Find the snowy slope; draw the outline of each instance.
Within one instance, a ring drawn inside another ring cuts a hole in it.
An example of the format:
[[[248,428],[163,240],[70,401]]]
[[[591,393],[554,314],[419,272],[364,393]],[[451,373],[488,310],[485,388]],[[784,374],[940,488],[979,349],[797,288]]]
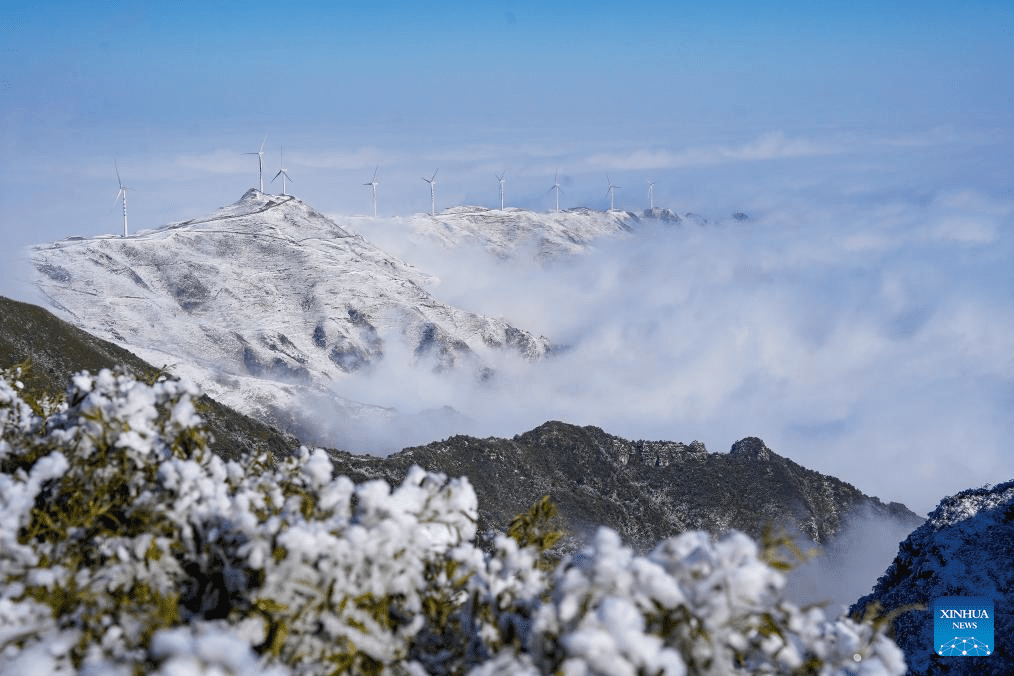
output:
[[[206,217],[173,224],[127,237],[75,238],[34,247],[30,252],[37,284],[58,314],[89,332],[122,345],[155,365],[170,364],[175,372],[191,375],[213,396],[243,412],[290,428],[300,422],[287,416],[307,397],[336,406],[341,415],[373,415],[384,411],[333,396],[329,386],[377,364],[396,340],[416,361],[438,369],[465,368],[480,376],[488,373],[485,357],[497,350],[533,360],[545,355],[549,341],[500,320],[444,304],[423,288],[435,280],[332,221],[294,197],[267,195],[251,189],[237,202]]]
[[[994,486],[968,490],[942,500],[926,522],[901,543],[897,557],[878,582],[872,593],[857,601],[852,610],[861,614],[866,606],[876,600],[888,611],[914,604],[923,604],[926,609],[904,612],[895,621],[896,642],[905,652],[911,675],[945,674],[1008,675],[1014,673],[1014,523],[1014,481]],[[945,596],[983,596],[993,599],[995,611],[995,652],[987,657],[958,658],[939,657],[933,653],[933,600]]]
[[[461,206],[447,209],[435,216],[427,214],[415,214],[408,225],[415,235],[434,239],[450,249],[465,243],[479,245],[501,258],[510,258],[520,251],[532,251],[537,258],[548,260],[567,255],[582,253],[595,240],[605,237],[626,235],[639,220],[638,216],[631,212],[615,210],[603,211],[579,208],[555,212],[536,212],[521,208],[492,209],[476,206]]]

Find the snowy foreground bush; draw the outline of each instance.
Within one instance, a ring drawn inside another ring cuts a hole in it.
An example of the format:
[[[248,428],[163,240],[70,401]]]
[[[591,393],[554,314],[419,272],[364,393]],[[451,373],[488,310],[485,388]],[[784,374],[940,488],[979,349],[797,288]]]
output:
[[[106,371],[75,376],[63,404],[24,402],[11,372],[0,383],[0,674],[338,674],[730,674],[904,674],[901,651],[872,625],[825,618],[821,609],[802,610],[780,599],[783,575],[764,563],[753,540],[736,533],[714,544],[704,533],[688,533],[662,542],[650,556],[635,556],[611,530],[602,529],[582,553],[551,567],[543,555],[536,517],[496,540],[491,554],[475,546],[477,501],[469,482],[413,469],[397,489],[379,481],[355,485],[346,477],[334,477],[326,452],[305,450],[274,465],[266,456],[228,463],[210,453],[191,402],[196,388],[170,379],[149,385]]]

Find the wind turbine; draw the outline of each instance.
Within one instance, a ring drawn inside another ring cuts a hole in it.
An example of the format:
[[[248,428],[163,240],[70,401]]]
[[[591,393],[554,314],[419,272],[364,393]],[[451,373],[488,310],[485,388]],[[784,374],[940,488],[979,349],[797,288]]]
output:
[[[431,178],[422,177],[422,179],[430,184],[431,200],[431,215],[435,217],[435,188],[436,182],[435,178],[439,169],[437,169],[433,174]]]
[[[560,212],[559,202],[559,198],[561,191],[560,185],[558,181],[558,169],[554,176],[554,185],[550,189],[550,191],[555,190],[556,192],[556,212]]]
[[[654,189],[655,183],[649,180],[647,181],[649,201],[650,210],[653,212],[654,208],[653,201],[654,193]]]
[[[377,172],[379,169],[379,165],[376,166],[373,176],[370,182],[363,184],[365,186],[371,186],[372,190],[372,195],[374,218],[378,217],[377,216],[377,210],[376,189],[379,184],[376,179],[377,177]]]
[[[281,157],[280,162],[280,169],[272,180],[273,183],[279,176],[282,176],[282,195],[286,196],[285,179],[292,181],[291,177],[289,177],[285,168],[284,167],[284,153],[283,148],[280,147],[280,153]]]
[[[123,237],[127,237],[128,233],[127,214],[127,192],[130,188],[122,184],[115,159],[114,160],[114,168],[116,172],[119,187],[119,191],[114,199],[114,203],[118,199],[122,198],[123,210]]]
[[[497,175],[498,180],[500,187],[501,212],[504,210],[504,194],[505,172]]]
[[[258,155],[259,169],[259,189],[263,194],[263,168],[262,163],[263,151],[266,140],[266,135],[260,147],[260,149],[256,152],[246,152],[241,154]]]
[[[607,191],[610,197],[610,211],[614,210],[614,197],[615,189],[621,188],[621,186],[617,186],[612,184],[610,179],[607,174],[608,189]]]

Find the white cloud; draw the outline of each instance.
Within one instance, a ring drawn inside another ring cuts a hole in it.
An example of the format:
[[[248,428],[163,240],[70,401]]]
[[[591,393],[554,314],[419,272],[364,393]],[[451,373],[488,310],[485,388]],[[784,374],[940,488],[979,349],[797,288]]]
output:
[[[674,169],[737,162],[809,157],[849,152],[848,147],[834,142],[824,141],[820,142],[802,138],[790,138],[780,131],[773,131],[764,134],[749,142],[735,146],[715,145],[692,147],[681,150],[657,149],[634,149],[626,151],[592,154],[584,161],[589,169],[622,170]]]

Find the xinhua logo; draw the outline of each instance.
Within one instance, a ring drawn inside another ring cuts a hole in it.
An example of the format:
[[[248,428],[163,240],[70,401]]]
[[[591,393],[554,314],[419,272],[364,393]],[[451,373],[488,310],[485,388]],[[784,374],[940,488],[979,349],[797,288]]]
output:
[[[938,655],[947,657],[988,656],[994,651],[994,605],[992,600],[984,597],[942,597],[935,600],[933,609],[934,619],[934,652]]]

